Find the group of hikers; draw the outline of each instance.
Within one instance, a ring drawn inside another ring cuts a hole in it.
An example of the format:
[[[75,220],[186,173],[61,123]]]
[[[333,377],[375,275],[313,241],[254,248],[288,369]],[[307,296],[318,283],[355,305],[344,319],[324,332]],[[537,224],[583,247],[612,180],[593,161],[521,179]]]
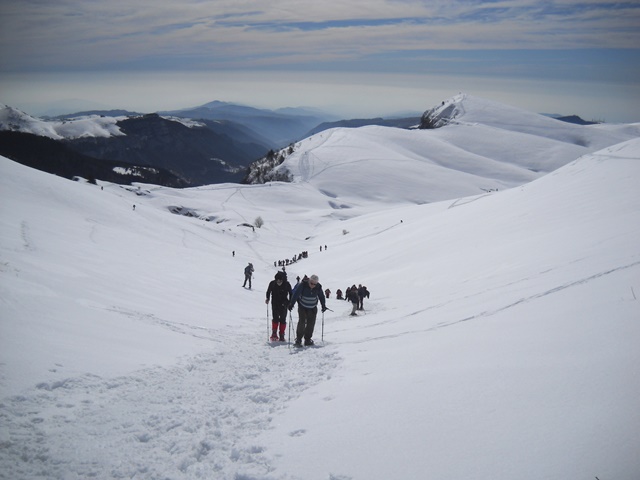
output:
[[[286,259],[282,260],[274,261],[274,267],[283,267],[283,272],[285,267],[291,265],[302,259],[307,259],[309,254],[308,251],[303,251],[299,254],[295,255],[290,259]],[[319,246],[321,253],[323,250],[323,246]],[[328,247],[324,244],[324,250],[326,251]],[[235,257],[235,251],[234,254]]]
[[[304,251],[297,255],[294,255],[291,259],[287,259],[276,261],[274,261],[274,267],[282,267],[290,265],[297,262],[299,260],[304,258],[308,258],[308,251]]]
[[[353,307],[352,311],[350,315],[353,316],[357,316],[356,310],[364,311],[364,298],[369,298],[370,294],[366,286],[359,284],[357,288],[355,284],[346,289],[344,297],[343,296],[342,290],[338,289],[336,293],[336,298],[340,300],[343,299],[352,303]]]
[[[296,330],[295,347],[302,347],[303,339],[305,347],[315,344],[312,338],[315,326],[319,301],[323,313],[327,310],[325,297],[317,275],[306,276],[292,288],[284,271],[280,271],[275,274],[275,278],[269,283],[266,293],[266,305],[271,299],[272,309],[272,333],[270,339],[274,341],[285,341],[287,311],[292,311],[296,303],[298,304],[298,314],[299,318]]]
[[[287,320],[287,311],[291,312],[297,303],[298,321],[295,333],[295,347],[309,346],[314,344],[313,335],[315,327],[318,309],[318,303],[320,303],[322,314],[327,310],[326,297],[317,275],[305,276],[301,281],[299,276],[296,284],[293,288],[288,281],[286,271],[278,271],[267,287],[265,303],[268,305],[271,300],[271,306],[272,316],[270,341],[286,342],[285,335]],[[354,307],[352,312],[352,316],[361,301],[358,296],[358,289],[354,286],[349,289],[352,298],[358,298],[353,303]],[[368,291],[365,296],[369,296]]]

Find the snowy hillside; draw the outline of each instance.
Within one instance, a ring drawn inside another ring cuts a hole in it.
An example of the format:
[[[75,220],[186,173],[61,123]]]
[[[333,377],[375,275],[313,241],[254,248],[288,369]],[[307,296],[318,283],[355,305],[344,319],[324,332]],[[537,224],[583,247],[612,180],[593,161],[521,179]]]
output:
[[[145,185],[135,187],[71,182],[0,159],[0,479],[134,478],[147,479],[307,480],[436,479],[459,480],[565,479],[635,480],[638,476],[640,357],[640,137],[576,158],[587,148],[558,138],[540,155],[536,135],[497,129],[493,135],[504,135],[504,152],[521,147],[517,163],[480,153],[483,126],[454,125],[438,130],[394,133],[375,127],[358,130],[349,156],[340,129],[308,139],[287,161],[299,181],[258,185],[221,184],[181,190]],[[293,349],[287,344],[268,345],[270,305],[265,304],[265,289],[275,273],[274,262],[304,252],[310,255],[287,268],[290,279],[314,272],[333,293],[315,328],[317,348]],[[350,305],[334,298],[335,291],[362,282],[372,293],[359,317],[349,317]],[[465,169],[406,159],[436,148],[468,165]],[[579,130],[596,132],[590,142],[632,134],[637,125]],[[243,269],[249,261],[256,267],[252,290],[242,289]],[[403,160],[374,140],[383,135],[402,149]],[[446,201],[423,204],[434,196],[434,176]],[[398,160],[398,168],[381,170],[384,156]],[[501,168],[486,185],[483,174],[492,164]],[[258,216],[264,220],[262,228],[250,227]],[[537,164],[529,184],[525,171]],[[422,193],[417,178],[429,185]]]
[[[295,144],[293,153],[286,153],[286,159],[275,171],[290,174],[296,182],[310,182],[329,197],[341,198],[342,202],[334,201],[338,208],[358,203],[361,197],[389,203],[404,202],[421,203],[438,201],[460,196],[466,196],[518,186],[540,177],[585,154],[640,136],[640,124],[578,126],[468,95],[458,95],[441,106],[455,121],[435,130],[407,130],[377,126],[354,129],[338,128],[322,132]],[[358,171],[355,178],[349,173]]]

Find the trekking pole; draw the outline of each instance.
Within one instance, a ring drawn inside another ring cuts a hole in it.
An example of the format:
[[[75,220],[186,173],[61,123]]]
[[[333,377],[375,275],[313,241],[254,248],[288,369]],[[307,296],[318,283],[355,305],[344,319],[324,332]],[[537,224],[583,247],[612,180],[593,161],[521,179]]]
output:
[[[267,302],[267,329],[268,335],[267,340],[269,343],[270,339],[270,330],[269,313],[269,306]]]
[[[324,310],[322,313],[322,328],[321,339],[324,344],[324,338],[323,340],[324,334]],[[325,308],[325,310],[333,312],[334,311],[328,308]]]
[[[288,348],[291,349],[291,339],[292,321],[293,323],[291,311],[289,309],[289,316],[290,320],[289,322],[288,341]]]

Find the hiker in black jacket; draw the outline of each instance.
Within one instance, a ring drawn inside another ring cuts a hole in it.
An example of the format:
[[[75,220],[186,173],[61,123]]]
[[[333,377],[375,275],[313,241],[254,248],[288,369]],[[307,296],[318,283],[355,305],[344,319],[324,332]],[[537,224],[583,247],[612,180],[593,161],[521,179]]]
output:
[[[252,263],[248,263],[244,270],[245,279],[243,285],[246,288],[247,281],[249,284],[249,289],[253,288],[252,287],[251,281],[252,279],[252,275],[254,271],[254,267],[253,267]]]
[[[287,307],[289,303],[292,289],[290,284],[287,280],[286,272],[279,271],[275,274],[275,278],[269,284],[266,293],[266,299],[265,303],[268,304],[271,296],[272,310],[273,315],[272,320],[272,330],[271,341],[285,341],[286,322],[287,312]]]
[[[348,293],[346,299],[352,303],[352,311],[350,315],[353,316],[357,316],[356,311],[358,307],[359,303],[359,299],[357,287],[354,284],[352,287],[348,288]]]
[[[357,291],[358,293],[359,302],[358,306],[358,310],[364,310],[363,305],[363,301],[364,297],[369,298],[370,293],[367,289],[367,287],[360,284]]]

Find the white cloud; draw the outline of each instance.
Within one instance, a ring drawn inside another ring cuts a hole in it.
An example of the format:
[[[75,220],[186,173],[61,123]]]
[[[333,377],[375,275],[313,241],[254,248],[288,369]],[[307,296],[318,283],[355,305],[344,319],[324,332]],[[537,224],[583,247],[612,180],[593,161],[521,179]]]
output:
[[[613,7],[613,2],[592,2],[579,8],[576,2],[557,2],[546,6],[536,2],[439,2],[435,3],[361,0],[352,2],[282,1],[270,2],[269,8],[256,1],[178,2],[102,2],[70,1],[41,4],[37,2],[5,2],[0,18],[3,34],[2,51],[5,69],[40,68],[113,68],[151,62],[155,67],[190,64],[191,68],[200,68],[203,63],[226,66],[229,58],[236,58],[235,64],[244,68],[252,66],[256,57],[271,58],[275,64],[300,52],[320,56],[327,50],[336,54],[356,58],[375,52],[379,54],[419,49],[586,48],[590,47],[635,48],[640,42],[640,32],[636,28],[640,14],[640,6]]]
[[[384,114],[385,102],[406,108],[407,99],[441,97],[430,93],[445,87],[447,96],[463,89],[483,95],[513,90],[534,98],[568,90],[548,82],[555,80],[593,83],[617,82],[635,90],[639,82],[640,6],[609,1],[561,1],[543,3],[536,1],[469,1],[359,0],[351,2],[278,0],[268,3],[234,0],[173,2],[144,0],[132,3],[118,0],[107,2],[69,0],[58,2],[7,0],[0,11],[0,69],[5,72],[99,72],[92,76],[83,75],[47,77],[29,73],[16,84],[16,76],[0,76],[4,103],[19,106],[39,98],[59,99],[84,97],[121,107],[151,111],[219,99],[255,104],[258,100],[271,106],[321,103],[347,112]],[[582,99],[582,111],[591,109],[591,115],[630,121],[625,91],[617,94],[610,88],[601,88],[596,95],[586,88],[590,97]],[[374,78],[384,80],[372,99],[360,89]],[[560,108],[574,95],[569,92],[556,97]],[[601,115],[603,97],[609,105],[621,105],[622,112],[609,107]],[[626,49],[603,54],[598,48]],[[473,80],[481,76],[494,77],[487,82]],[[575,55],[555,52],[574,49]],[[324,70],[326,82],[316,80]],[[131,71],[148,73],[130,76]],[[35,84],[45,91],[33,90]],[[520,79],[515,88],[512,79]]]

